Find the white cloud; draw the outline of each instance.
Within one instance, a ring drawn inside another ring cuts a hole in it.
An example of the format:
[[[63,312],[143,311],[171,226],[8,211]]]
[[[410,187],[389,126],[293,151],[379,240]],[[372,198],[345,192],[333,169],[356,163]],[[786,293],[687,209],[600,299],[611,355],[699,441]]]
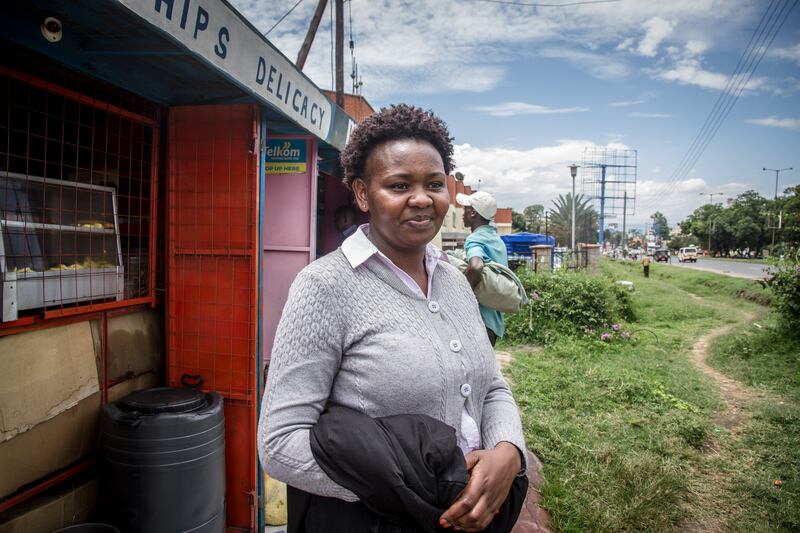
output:
[[[373,101],[400,95],[449,91],[485,91],[500,86],[522,59],[539,56],[566,61],[601,79],[611,79],[631,74],[631,66],[612,49],[623,42],[621,50],[636,46],[636,53],[655,54],[667,39],[689,40],[699,34],[712,41],[751,18],[759,7],[746,0],[672,0],[665,2],[626,2],[623,10],[619,4],[586,5],[560,9],[445,0],[410,3],[387,0],[351,0],[355,54],[364,83],[363,94]],[[317,2],[303,2],[269,34],[269,40],[289,58],[295,59]],[[331,88],[331,67],[330,18],[326,11],[303,71],[321,88]],[[295,0],[232,0],[235,6],[261,31],[266,31],[295,4]],[[345,76],[351,72],[350,58],[346,56]],[[350,31],[348,17],[345,30]]]
[[[800,119],[786,118],[779,118],[771,115],[770,117],[754,119],[750,119],[746,121],[747,123],[770,127],[776,127],[785,129],[800,130]]]
[[[700,55],[707,50],[709,46],[706,42],[694,40],[690,40],[685,44],[685,49],[688,55],[695,56]]]
[[[626,76],[630,74],[630,69],[628,65],[624,60],[605,54],[589,52],[572,48],[545,48],[538,53],[545,57],[555,59],[562,59],[567,61],[580,69],[586,70],[594,77],[600,79],[612,79]]]
[[[676,82],[683,85],[692,85],[722,91],[728,86],[729,76],[704,69],[698,59],[689,57],[676,60],[670,68],[649,70],[658,79]],[[767,80],[762,77],[752,77],[744,85],[744,90],[757,90],[767,87]],[[740,76],[732,86],[737,87],[744,78]]]
[[[675,23],[656,16],[646,21],[643,25],[646,33],[636,49],[636,53],[642,56],[650,57],[654,57],[661,42],[672,34],[675,27]]]
[[[800,66],[800,43],[796,44],[796,45],[784,48],[779,48],[773,49],[769,54],[773,56],[778,58],[790,60],[795,62]]]
[[[608,104],[612,107],[626,107],[630,106],[643,104],[646,103],[646,100],[635,100],[633,101],[624,101],[614,102],[610,104]]]
[[[480,178],[481,190],[489,191],[496,196],[500,207],[511,207],[520,212],[529,204],[542,204],[548,209],[559,194],[570,193],[572,182],[567,165],[581,162],[585,148],[630,149],[627,145],[618,142],[596,143],[590,140],[574,139],[557,140],[553,145],[533,147],[519,150],[500,147],[480,147],[469,144],[458,144],[454,146],[457,170],[465,175],[467,184],[476,187]],[[715,192],[715,200],[722,201],[754,187],[750,184],[734,182],[712,185],[704,178],[693,176],[668,185],[666,174],[660,179],[654,179],[652,175],[661,175],[661,169],[656,167],[647,172],[640,169],[639,182],[629,192],[635,203],[635,214],[629,218],[628,224],[640,224],[645,222],[654,211],[659,210],[666,215],[671,225],[678,222],[709,199],[699,193]],[[580,192],[580,175],[576,182],[576,188]]]
[[[626,115],[630,117],[647,118],[669,118],[673,116],[671,114],[661,113],[653,113],[637,112],[633,112]]]
[[[481,189],[491,192],[498,198],[498,205],[505,207],[512,207],[520,211],[527,205],[538,203],[549,207],[553,199],[571,189],[572,180],[567,166],[581,160],[585,148],[604,146],[623,149],[628,147],[619,143],[597,144],[588,140],[558,140],[555,145],[535,147],[521,150],[497,147],[484,148],[466,144],[456,145],[454,157],[457,164],[457,170],[466,175],[466,183],[475,186],[481,178]]]
[[[638,181],[636,189],[636,213],[631,218],[631,222],[640,224],[644,223],[654,211],[661,211],[667,218],[670,226],[674,226],[703,204],[708,203],[709,197],[701,193],[713,192],[715,203],[724,201],[728,198],[732,198],[748,189],[754,188],[751,184],[733,182],[710,185],[705,179],[694,177],[673,183],[668,185],[668,193],[664,195],[666,181],[658,181],[651,179],[645,179]]]
[[[531,115],[552,114],[582,112],[589,111],[591,108],[585,107],[553,108],[534,104],[530,104],[522,102],[508,102],[491,106],[477,106],[468,108],[468,109],[485,113],[491,116],[504,117],[522,115]]]

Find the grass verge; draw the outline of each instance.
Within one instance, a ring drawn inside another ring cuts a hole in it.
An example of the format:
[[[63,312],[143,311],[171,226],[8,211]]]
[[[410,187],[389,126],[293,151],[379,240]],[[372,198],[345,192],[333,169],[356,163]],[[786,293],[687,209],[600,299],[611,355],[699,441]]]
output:
[[[689,353],[696,339],[713,328],[741,320],[740,310],[764,312],[758,302],[768,301],[762,288],[747,280],[675,268],[652,268],[649,280],[642,277],[640,265],[609,263],[603,265],[603,276],[635,281],[632,303],[636,320],[624,325],[633,334],[630,341],[601,342],[595,339],[565,338],[535,352],[521,350],[516,353],[509,372],[522,413],[528,445],[544,463],[543,506],[551,512],[554,531],[669,531],[705,518],[696,505],[686,504],[696,498],[694,491],[703,470],[732,467],[731,463],[709,467],[707,443],[720,431],[712,421],[714,413],[723,406],[716,385],[692,365]],[[733,502],[733,494],[728,489],[708,495],[713,502]]]

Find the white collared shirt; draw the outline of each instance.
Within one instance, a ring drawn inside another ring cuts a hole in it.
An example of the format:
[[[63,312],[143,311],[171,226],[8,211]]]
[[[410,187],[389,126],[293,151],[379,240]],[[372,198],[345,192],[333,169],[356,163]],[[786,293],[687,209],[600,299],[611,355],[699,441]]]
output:
[[[353,269],[358,267],[370,260],[378,260],[382,262],[411,290],[417,295],[426,300],[430,298],[434,273],[439,260],[448,261],[447,254],[430,242],[426,246],[424,261],[427,274],[427,297],[410,275],[396,265],[369,240],[369,224],[364,224],[344,241],[341,247],[344,255]],[[468,413],[465,405],[462,410],[459,446],[465,454],[480,448],[480,432],[476,422]]]

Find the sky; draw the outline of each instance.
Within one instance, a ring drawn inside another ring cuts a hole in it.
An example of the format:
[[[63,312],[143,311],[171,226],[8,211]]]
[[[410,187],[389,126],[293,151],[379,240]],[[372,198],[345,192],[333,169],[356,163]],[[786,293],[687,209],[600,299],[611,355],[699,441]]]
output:
[[[636,184],[628,186],[628,195],[633,198],[628,227],[642,227],[656,210],[663,212],[672,226],[710,199],[706,193],[714,193],[714,203],[725,202],[750,188],[771,199],[775,191],[775,174],[761,169],[795,167],[779,174],[779,190],[800,183],[800,7],[797,0],[627,0],[557,7],[519,5],[487,0],[350,0],[345,3],[345,89],[352,92],[349,41],[351,31],[362,94],[375,109],[402,101],[431,110],[446,122],[454,139],[456,170],[464,174],[466,184],[494,193],[500,206],[521,210],[533,203],[551,207],[554,198],[571,190],[570,164],[580,164],[591,150],[637,150]],[[295,60],[318,1],[303,0],[266,37],[289,58]],[[303,71],[322,89],[332,88],[331,0]],[[232,4],[265,34],[298,0],[232,0]],[[724,102],[728,114],[702,152],[690,151],[708,116]],[[758,29],[776,28],[780,20],[785,22],[770,43]],[[598,174],[581,168],[575,188],[581,193],[584,180]],[[752,66],[763,55],[756,67],[732,79],[740,60]],[[744,55],[754,35],[763,46]],[[738,99],[724,89],[738,87]],[[551,4],[566,4],[571,0],[546,0]]]

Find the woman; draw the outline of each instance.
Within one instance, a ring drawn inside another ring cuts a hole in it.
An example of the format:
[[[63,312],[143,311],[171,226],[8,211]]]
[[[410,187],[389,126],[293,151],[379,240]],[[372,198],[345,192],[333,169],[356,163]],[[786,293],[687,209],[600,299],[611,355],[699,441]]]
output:
[[[407,414],[427,415],[454,428],[469,471],[468,485],[440,519],[440,526],[478,532],[487,526],[507,496],[516,477],[525,473],[525,445],[517,407],[500,373],[468,281],[431,242],[441,226],[450,205],[446,179],[452,168],[452,144],[445,124],[431,113],[406,105],[396,105],[370,116],[354,131],[341,157],[346,184],[353,190],[358,208],[369,215],[369,223],[360,227],[339,249],[305,267],[294,280],[275,338],[259,428],[259,451],[263,466],[271,476],[308,493],[353,502],[358,497],[330,479],[315,460],[309,444],[310,432],[328,405],[344,406],[374,417]]]

